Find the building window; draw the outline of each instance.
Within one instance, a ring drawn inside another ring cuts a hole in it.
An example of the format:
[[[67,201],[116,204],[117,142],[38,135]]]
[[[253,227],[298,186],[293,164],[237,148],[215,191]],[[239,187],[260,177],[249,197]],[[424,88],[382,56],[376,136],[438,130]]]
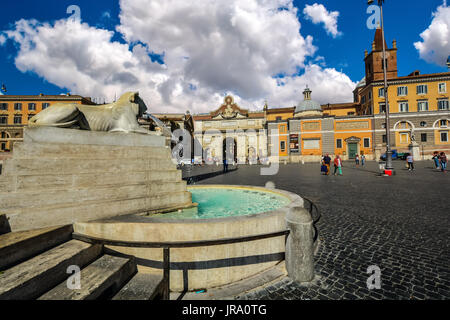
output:
[[[382,113],[386,113],[386,104],[384,103],[380,103],[379,106],[379,112]]]
[[[409,143],[409,133],[400,133],[400,143],[403,144]]]
[[[418,101],[418,111],[428,111],[428,101],[426,100],[422,100],[424,101]]]
[[[421,133],[421,142],[427,142],[427,134],[425,133]]]
[[[2,132],[1,134],[1,138],[4,139],[8,138],[7,137],[7,136],[6,132]]]
[[[368,138],[364,138],[363,142],[364,148],[369,148],[370,146],[370,139]]]
[[[36,104],[34,103],[29,103],[28,106],[28,110],[31,111],[35,111],[36,109]]]
[[[386,69],[385,68],[385,64],[388,70],[388,59],[386,59],[388,58],[384,59],[384,64],[382,60],[382,70]]]
[[[22,124],[22,116],[20,115],[15,115],[14,118],[14,124]]]
[[[447,120],[441,120],[439,121],[440,127],[447,127]]]
[[[446,83],[439,83],[438,86],[438,92],[442,94],[442,93],[446,93],[447,92],[446,87]]]
[[[408,102],[400,102],[399,105],[399,112],[408,112],[409,109]]]
[[[0,146],[0,150],[4,151],[5,149],[6,151],[6,143],[1,143]]]
[[[387,143],[387,136],[384,134],[382,137],[382,141],[383,143]]]
[[[22,103],[15,103],[14,106],[14,110],[17,111],[22,111]]]
[[[378,91],[378,96],[381,97],[385,97],[384,90],[384,88],[380,88]]]
[[[306,139],[308,140],[303,140],[303,149],[316,149],[316,150],[320,149],[320,140],[318,139]]]
[[[342,139],[337,139],[336,142],[336,148],[340,149],[341,147],[342,149]]]
[[[398,127],[401,129],[409,129],[411,127],[409,122],[405,121],[403,121],[399,123]]]
[[[438,102],[438,110],[449,110],[449,100],[447,99],[439,99]]]
[[[283,152],[287,151],[286,150],[286,143],[285,141],[281,141],[280,144],[280,150]]]
[[[444,132],[440,132],[440,136],[441,142],[448,142],[448,132],[446,131],[442,131]]]
[[[7,111],[8,109],[8,104],[6,103],[0,103],[0,111]]]
[[[428,93],[428,86],[426,85],[418,85],[417,88],[417,94],[420,95],[424,95]]]
[[[381,126],[381,128],[386,129],[386,123],[382,123]]]
[[[285,125],[280,125],[279,127],[280,133],[286,133],[287,131],[287,126]]]
[[[364,104],[366,101],[366,96],[364,96],[366,95],[362,96],[361,103],[362,104]]]
[[[420,122],[420,124],[421,127],[426,127],[427,125],[428,124],[424,121]]]
[[[281,121],[282,119],[282,117],[281,116],[277,116],[276,119],[276,121]]]
[[[48,103],[43,103],[42,106],[42,110],[44,110],[50,106],[50,104]]]
[[[402,87],[398,87],[397,90],[397,95],[400,96],[407,96],[408,94],[408,88],[405,86],[400,86]]]
[[[368,99],[371,100],[372,98],[372,91],[369,91],[368,95]]]
[[[0,116],[0,124],[7,124],[8,122],[8,116]]]

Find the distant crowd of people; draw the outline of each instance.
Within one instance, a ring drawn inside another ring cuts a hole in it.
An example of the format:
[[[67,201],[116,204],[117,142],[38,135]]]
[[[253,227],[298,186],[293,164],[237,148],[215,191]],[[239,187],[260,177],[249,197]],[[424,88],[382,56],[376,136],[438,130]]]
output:
[[[321,164],[322,162],[321,171],[325,175],[329,175],[330,173],[330,169],[332,160],[328,153],[324,156],[322,156]],[[333,160],[334,168],[334,176],[337,173],[342,176],[342,161],[339,155],[336,155],[334,161]]]
[[[334,166],[334,175],[343,175],[342,170],[342,161],[340,155],[336,155],[333,162],[329,154],[325,154],[321,159],[321,171],[323,175],[329,175],[331,171],[331,164],[335,165]],[[435,168],[443,172],[446,172],[447,165],[448,161],[445,152],[434,151],[432,159],[434,162]],[[406,168],[410,171],[415,171],[413,154],[409,153],[406,156]],[[357,154],[355,157],[355,164],[357,168],[360,164],[364,167],[366,159],[363,154],[359,155]]]

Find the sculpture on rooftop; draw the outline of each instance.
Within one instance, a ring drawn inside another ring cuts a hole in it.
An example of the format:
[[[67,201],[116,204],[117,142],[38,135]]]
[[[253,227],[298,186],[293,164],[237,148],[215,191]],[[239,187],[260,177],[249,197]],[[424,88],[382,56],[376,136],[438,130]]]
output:
[[[71,128],[84,130],[114,132],[132,132],[146,134],[150,134],[151,132],[139,126],[137,119],[143,115],[147,108],[144,102],[139,96],[139,92],[127,92],[120,97],[116,102],[104,105],[90,105],[59,103],[53,105],[34,116],[29,121],[29,127],[43,126],[47,126],[65,128]]]

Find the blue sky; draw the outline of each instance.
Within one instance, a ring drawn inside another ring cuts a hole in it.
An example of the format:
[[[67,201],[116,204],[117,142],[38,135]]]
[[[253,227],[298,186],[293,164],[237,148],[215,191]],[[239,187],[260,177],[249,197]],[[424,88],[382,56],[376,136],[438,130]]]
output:
[[[301,24],[300,34],[304,37],[313,36],[312,45],[318,48],[313,55],[306,55],[305,64],[312,63],[319,64],[324,68],[332,68],[344,74],[353,82],[357,82],[364,76],[364,49],[370,50],[374,32],[366,27],[366,22],[370,15],[366,13],[367,5],[366,0],[322,0],[306,1],[296,0],[292,3],[298,8],[297,17]],[[447,67],[423,60],[413,43],[422,40],[420,34],[429,27],[433,19],[432,13],[444,2],[440,0],[418,0],[402,1],[387,0],[384,6],[384,14],[387,43],[391,47],[392,40],[396,38],[398,49],[398,68],[400,76],[406,75],[415,70],[419,70],[424,73],[446,72]],[[112,40],[123,44],[127,43],[115,27],[120,24],[119,15],[121,9],[117,0],[88,1],[82,0],[46,0],[34,1],[4,1],[0,13],[0,32],[14,29],[14,23],[21,19],[52,23],[68,17],[66,10],[70,5],[80,6],[82,21],[95,28],[115,31]],[[0,82],[5,83],[8,89],[8,94],[59,94],[68,90],[61,84],[52,84],[42,74],[38,75],[31,69],[23,73],[14,64],[20,48],[18,44],[10,39],[0,46]],[[341,35],[334,37],[327,33],[322,23],[316,24],[306,18],[303,10],[306,5],[313,5],[314,3],[321,4],[329,11],[338,11],[337,27]],[[239,93],[241,88],[224,85],[225,90]],[[150,53],[153,49],[151,42],[146,45]],[[306,71],[301,66],[297,74],[300,75]],[[197,88],[198,84],[189,83],[189,88]],[[92,94],[92,92],[75,92],[82,94]],[[262,97],[255,95],[255,101]],[[155,56],[149,55],[154,60]],[[250,97],[247,101],[253,101]]]

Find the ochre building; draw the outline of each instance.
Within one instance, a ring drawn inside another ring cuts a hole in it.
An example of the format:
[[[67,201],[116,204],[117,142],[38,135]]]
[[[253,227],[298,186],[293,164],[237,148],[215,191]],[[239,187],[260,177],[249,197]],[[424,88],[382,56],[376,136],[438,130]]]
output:
[[[56,103],[61,103],[94,104],[91,99],[76,95],[41,95],[0,95],[0,152],[7,152],[12,151],[14,142],[23,140],[23,127],[28,124],[28,120],[41,111]]]

